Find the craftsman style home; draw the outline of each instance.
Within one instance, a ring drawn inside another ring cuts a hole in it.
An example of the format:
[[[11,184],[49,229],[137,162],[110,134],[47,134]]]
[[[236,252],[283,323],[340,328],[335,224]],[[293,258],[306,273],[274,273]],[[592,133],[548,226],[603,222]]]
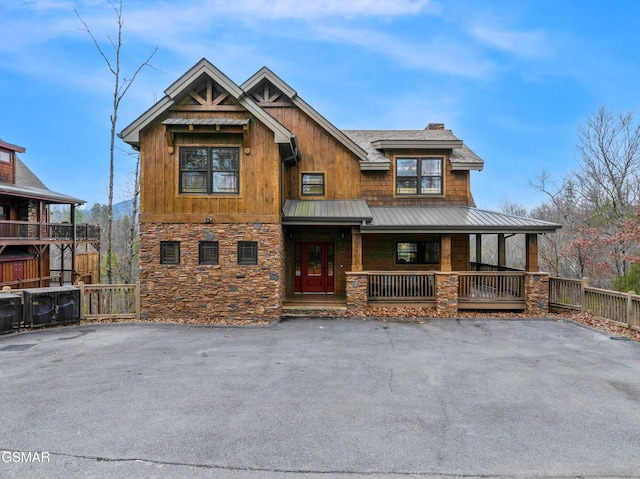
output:
[[[0,286],[9,286],[13,288],[43,287],[75,281],[81,278],[88,282],[99,282],[99,228],[91,225],[77,225],[75,212],[79,205],[84,204],[83,200],[49,190],[42,182],[21,160],[18,155],[26,152],[25,148],[0,140]],[[51,205],[65,205],[69,211],[69,222],[51,223]]]
[[[470,171],[483,169],[483,161],[445,126],[437,123],[415,130],[339,130],[266,67],[239,86],[204,58],[172,84],[163,98],[121,132],[121,138],[141,153],[140,272],[143,316],[188,321],[274,319],[296,311],[336,315],[379,316],[382,307],[386,314],[405,315],[408,309],[454,313],[463,308],[515,309],[539,312],[548,307],[548,275],[538,272],[537,235],[555,231],[559,225],[475,209],[471,192]],[[504,238],[514,234],[526,236],[525,271],[505,271]],[[489,267],[481,262],[483,234],[498,238],[499,264]]]

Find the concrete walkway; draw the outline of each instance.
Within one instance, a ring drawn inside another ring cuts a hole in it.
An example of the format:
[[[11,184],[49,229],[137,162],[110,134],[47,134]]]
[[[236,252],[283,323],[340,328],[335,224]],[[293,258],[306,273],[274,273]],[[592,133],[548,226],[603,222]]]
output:
[[[0,452],[0,478],[303,478],[608,477],[640,477],[640,346],[569,322],[545,320],[432,320],[424,324],[349,320],[295,320],[268,327],[247,329],[158,324],[100,324],[43,330],[0,337]]]

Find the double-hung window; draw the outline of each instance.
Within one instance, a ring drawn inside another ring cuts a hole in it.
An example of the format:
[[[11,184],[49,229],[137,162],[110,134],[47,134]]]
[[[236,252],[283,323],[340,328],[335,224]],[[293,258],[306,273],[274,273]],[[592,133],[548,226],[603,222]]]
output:
[[[325,192],[325,177],[324,173],[301,173],[301,194],[304,196],[324,196]]]
[[[421,157],[398,157],[396,160],[396,195],[443,195],[443,158]]]
[[[239,194],[239,170],[240,156],[239,147],[182,147],[180,151],[180,171],[179,186],[181,194]]]

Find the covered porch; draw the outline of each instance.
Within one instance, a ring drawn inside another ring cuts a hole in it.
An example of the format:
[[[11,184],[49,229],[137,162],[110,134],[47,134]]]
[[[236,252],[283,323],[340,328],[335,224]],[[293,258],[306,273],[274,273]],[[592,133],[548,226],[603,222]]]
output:
[[[297,202],[297,210],[285,210],[290,216],[283,221],[290,239],[300,238],[286,246],[292,251],[287,269],[288,282],[295,285],[287,288],[284,310],[313,306],[319,312],[323,305],[334,309],[340,303],[344,304],[344,316],[378,316],[381,309],[392,309],[402,315],[403,308],[435,309],[439,313],[453,314],[461,310],[512,310],[532,313],[548,311],[548,274],[539,272],[538,259],[538,235],[556,231],[559,225],[465,207],[368,207],[363,200],[348,201]],[[304,278],[306,258],[302,240],[312,241],[318,235],[317,240],[333,245],[333,265],[326,266],[332,273],[333,287],[323,290],[324,300],[295,286],[298,277]],[[515,235],[524,239],[521,262],[525,268],[507,267],[507,240]],[[483,255],[488,241],[498,256],[490,264]],[[326,215],[328,205],[334,209],[332,219]],[[308,207],[302,222],[301,206]]]

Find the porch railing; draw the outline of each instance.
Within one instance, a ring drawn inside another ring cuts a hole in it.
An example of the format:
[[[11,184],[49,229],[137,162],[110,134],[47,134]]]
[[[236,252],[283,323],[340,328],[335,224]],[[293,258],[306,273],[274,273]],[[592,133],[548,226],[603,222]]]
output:
[[[463,302],[468,301],[487,300],[492,301],[524,301],[525,297],[525,288],[524,284],[525,274],[522,272],[458,272],[458,300]]]
[[[81,295],[81,315],[83,319],[140,319],[140,283],[130,284],[85,284],[79,281],[78,285]]]
[[[404,272],[400,273],[382,272],[370,272],[368,275],[368,299],[371,301],[426,301],[435,299],[435,281],[433,273],[417,272]]]
[[[73,225],[65,223],[44,223],[23,221],[7,220],[0,220],[0,239],[21,239],[30,240],[34,239],[69,240],[73,240]],[[79,240],[100,240],[100,228],[96,225],[83,225],[76,225],[76,238]]]

